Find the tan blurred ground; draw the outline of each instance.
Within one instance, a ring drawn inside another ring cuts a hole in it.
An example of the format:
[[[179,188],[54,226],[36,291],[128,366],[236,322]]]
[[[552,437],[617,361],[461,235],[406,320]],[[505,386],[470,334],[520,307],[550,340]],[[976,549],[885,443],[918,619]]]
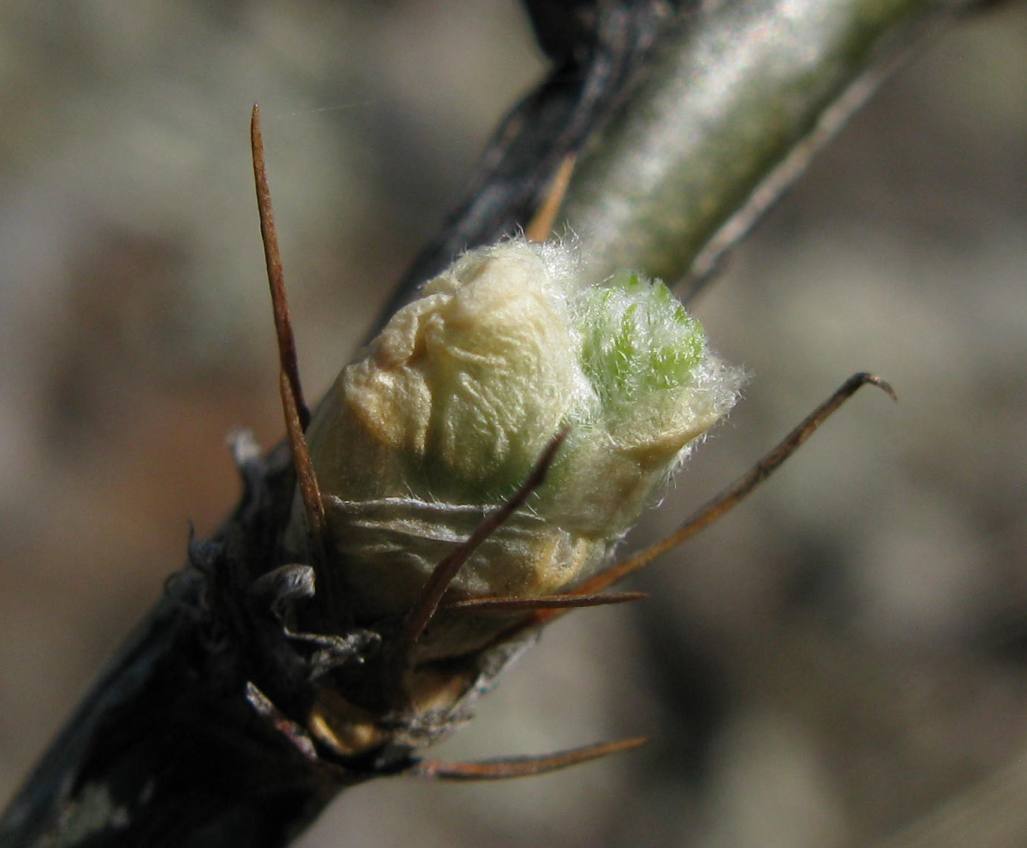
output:
[[[696,307],[716,347],[753,373],[747,396],[635,539],[658,531],[740,472],[850,371],[875,369],[896,384],[901,405],[869,392],[859,397],[752,501],[640,582],[657,595],[640,611],[588,611],[554,629],[483,708],[477,722],[445,749],[452,757],[546,750],[619,734],[652,734],[649,751],[533,781],[475,787],[382,782],[347,793],[301,845],[683,846],[858,846],[907,823],[1018,755],[1027,743],[1027,393],[1025,389],[1027,228],[1027,13],[1011,3],[950,30],[885,87],[741,251]],[[232,427],[251,426],[265,445],[279,438],[272,339],[246,146],[248,106],[263,103],[272,181],[307,383],[313,395],[325,389],[407,262],[459,197],[489,128],[543,69],[513,2],[270,3],[106,3],[8,3],[0,7],[0,473],[0,802],[4,804],[108,654],[157,595],[165,575],[181,564],[190,520],[206,534],[231,507],[237,488],[223,438]]]

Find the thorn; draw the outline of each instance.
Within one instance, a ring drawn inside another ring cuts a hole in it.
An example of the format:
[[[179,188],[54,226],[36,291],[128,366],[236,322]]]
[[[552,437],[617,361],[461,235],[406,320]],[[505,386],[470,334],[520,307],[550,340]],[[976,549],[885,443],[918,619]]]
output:
[[[326,525],[325,511],[318,483],[303,431],[296,402],[288,378],[284,372],[280,372],[279,381],[280,393],[290,446],[297,476],[297,480],[305,510],[309,533],[316,539],[322,539]]]
[[[601,594],[556,594],[538,597],[492,596],[465,599],[442,605],[448,611],[527,611],[576,608],[612,605],[637,601],[647,598],[649,594],[642,592],[617,592]]]
[[[339,607],[335,604],[332,577],[325,571],[327,522],[323,502],[304,432],[311,416],[303,400],[295,343],[287,301],[283,271],[273,216],[270,192],[267,176],[260,120],[260,106],[254,103],[250,123],[251,146],[257,203],[279,351],[279,389],[290,448],[304,510],[312,556],[318,579],[318,601],[324,615],[328,620],[338,613]]]
[[[289,442],[306,521],[308,543],[315,575],[316,592],[315,599],[325,623],[336,620],[342,611],[336,596],[335,583],[331,571],[324,566],[327,561],[327,519],[318,482],[301,424],[295,399],[287,376],[283,370],[279,375],[279,386]]]
[[[638,748],[648,742],[643,736],[610,742],[600,743],[541,756],[508,757],[475,762],[461,762],[449,763],[432,759],[420,761],[407,773],[432,779],[462,781],[499,780],[540,775],[579,764],[613,754]]]
[[[316,538],[320,538],[325,525],[324,508],[304,434],[309,415],[302,398],[295,348],[284,284],[284,277],[273,216],[264,155],[264,147],[260,124],[260,107],[255,103],[251,116],[251,144],[258,210],[279,350],[280,365],[279,386],[288,437],[307,518],[308,532]]]
[[[412,661],[415,647],[437,610],[445,592],[463,565],[481,544],[485,541],[509,519],[543,483],[547,473],[569,431],[566,427],[552,439],[519,489],[503,504],[493,511],[482,520],[468,538],[437,564],[421,592],[420,598],[407,615],[396,643],[396,673],[399,678]]]
[[[663,539],[588,579],[573,590],[573,594],[593,594],[603,590],[646,566],[655,559],[695,535],[731,510],[773,473],[788,458],[850,397],[863,386],[868,384],[876,386],[897,402],[897,396],[890,384],[878,377],[864,371],[851,376],[828,398],[818,406],[775,447],[762,458],[746,473],[687,518],[679,528]],[[544,624],[563,614],[565,610],[540,610],[533,619],[533,625]]]
[[[556,218],[566,194],[575,165],[575,154],[566,155],[557,168],[549,184],[545,198],[526,228],[525,235],[528,240],[535,242],[543,242],[550,236]]]
[[[285,288],[283,269],[274,220],[265,160],[259,105],[253,104],[250,129],[252,158],[260,225],[279,351],[280,368],[288,377],[302,429],[305,430],[309,423],[310,413],[304,401],[298,367],[297,353]]]

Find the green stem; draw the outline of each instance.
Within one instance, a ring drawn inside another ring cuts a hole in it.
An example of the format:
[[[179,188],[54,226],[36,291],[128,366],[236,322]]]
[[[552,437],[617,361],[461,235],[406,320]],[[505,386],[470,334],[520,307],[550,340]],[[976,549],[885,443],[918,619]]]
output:
[[[621,268],[633,268],[668,281],[681,281],[684,294],[693,294],[724,254],[802,171],[809,159],[869,94],[911,44],[941,17],[948,17],[960,5],[940,0],[745,0],[741,2],[721,2],[687,18],[665,38],[651,67],[625,106],[581,156],[563,211],[564,222],[583,239],[594,277],[602,278]]]

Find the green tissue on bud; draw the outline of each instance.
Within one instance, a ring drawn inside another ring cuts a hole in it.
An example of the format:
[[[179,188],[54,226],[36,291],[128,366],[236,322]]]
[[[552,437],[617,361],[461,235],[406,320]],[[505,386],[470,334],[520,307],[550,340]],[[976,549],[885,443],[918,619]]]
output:
[[[561,590],[597,569],[698,438],[728,411],[736,399],[741,376],[709,352],[701,328],[661,282],[621,273],[599,287],[580,279],[578,256],[572,247],[511,240],[468,252],[423,288],[419,298],[396,313],[360,360],[345,368],[309,426],[308,439],[331,527],[333,551],[359,616],[366,621],[402,613],[412,605],[432,568],[494,508],[517,489],[554,435],[566,424],[571,429],[545,483],[528,504],[478,549],[452,584],[460,595],[537,595]]]
[[[583,312],[578,324],[582,337],[581,363],[604,404],[622,405],[654,390],[673,389],[688,383],[706,351],[702,328],[673,297],[662,281],[646,282],[636,273],[623,273],[614,277],[605,287],[588,289],[582,298]]]

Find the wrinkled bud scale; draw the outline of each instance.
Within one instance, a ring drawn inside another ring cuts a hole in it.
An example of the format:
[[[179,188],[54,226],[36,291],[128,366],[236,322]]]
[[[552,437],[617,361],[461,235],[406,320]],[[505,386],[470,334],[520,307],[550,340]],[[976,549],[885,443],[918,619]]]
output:
[[[362,620],[402,613],[410,607],[435,564],[470,534],[482,517],[517,489],[554,435],[567,424],[571,430],[543,486],[515,516],[478,549],[454,581],[453,592],[464,595],[538,595],[560,590],[595,570],[686,454],[690,445],[726,413],[736,399],[740,376],[708,351],[701,328],[661,283],[622,273],[599,287],[579,278],[574,248],[512,240],[468,252],[422,289],[420,297],[396,313],[360,360],[345,368],[311,423],[307,436],[331,527],[333,550]]]

